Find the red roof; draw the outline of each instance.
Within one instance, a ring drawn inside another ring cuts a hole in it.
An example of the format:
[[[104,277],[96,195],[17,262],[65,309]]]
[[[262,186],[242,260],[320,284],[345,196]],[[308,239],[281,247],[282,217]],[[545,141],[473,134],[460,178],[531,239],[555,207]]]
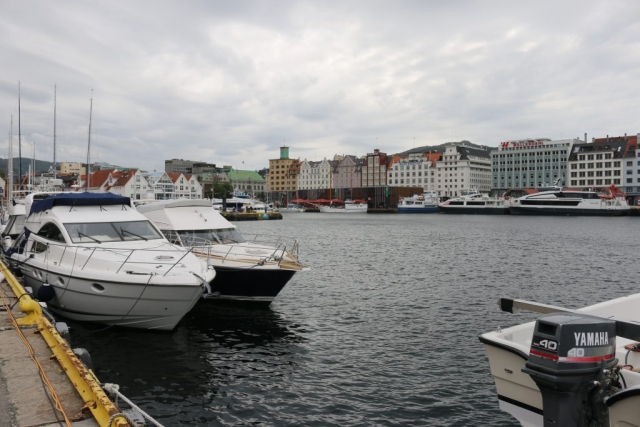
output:
[[[181,174],[179,173],[167,173],[167,174],[174,184],[175,183],[176,183],[179,178]]]
[[[112,169],[108,170],[101,170],[94,172],[90,174],[91,188],[97,187],[101,187],[107,180],[111,174],[116,169]],[[80,180],[84,181],[82,187],[85,188],[87,187],[88,181],[86,178],[86,175],[81,175]]]

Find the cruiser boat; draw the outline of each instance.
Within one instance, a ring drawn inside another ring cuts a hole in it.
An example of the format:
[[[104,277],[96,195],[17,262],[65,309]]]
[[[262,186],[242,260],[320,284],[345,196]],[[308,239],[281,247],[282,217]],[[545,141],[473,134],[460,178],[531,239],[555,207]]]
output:
[[[526,310],[545,314],[536,321],[482,334],[479,338],[485,347],[496,388],[500,409],[514,416],[525,427],[559,426],[566,427],[591,426],[640,427],[640,320],[640,293],[574,310],[522,300],[502,299],[498,302],[502,310],[513,313]]]
[[[438,201],[438,196],[434,193],[428,193],[430,194],[414,195],[410,197],[403,197],[399,199],[397,210],[398,213],[435,213],[439,212]]]
[[[34,194],[25,198],[26,217],[23,232],[5,255],[18,265],[25,284],[33,288],[36,296],[43,301],[43,294],[40,289],[46,282],[54,291],[47,303],[53,312],[74,320],[149,329],[171,330],[195,304],[216,272],[187,250],[169,243],[148,219],[131,207],[130,199],[109,193],[64,193],[50,196],[42,200],[34,200]]]
[[[297,241],[280,237],[262,236],[243,236],[236,230],[236,226],[228,221],[205,200],[195,200],[180,199],[174,200],[145,202],[137,205],[138,211],[155,224],[169,241],[189,249],[215,268],[216,276],[210,283],[213,299],[223,302],[237,302],[268,306],[294,275],[298,271],[309,270],[307,266],[299,261]]]
[[[291,213],[301,213],[305,212],[305,208],[300,205],[290,203],[285,207],[281,207],[277,210],[282,214]]]
[[[509,213],[509,202],[503,198],[490,197],[484,194],[476,193],[455,198],[450,199],[438,205],[440,210],[444,213],[453,214],[495,214],[500,215]]]
[[[364,201],[358,200],[345,200],[344,204],[334,204],[327,206],[317,205],[321,213],[367,213],[368,205]]]
[[[593,216],[616,216],[629,215],[630,209],[623,192],[619,191],[614,185],[598,192],[592,189],[580,190],[562,188],[530,194],[512,200],[509,210],[510,214],[527,215],[570,215]]]

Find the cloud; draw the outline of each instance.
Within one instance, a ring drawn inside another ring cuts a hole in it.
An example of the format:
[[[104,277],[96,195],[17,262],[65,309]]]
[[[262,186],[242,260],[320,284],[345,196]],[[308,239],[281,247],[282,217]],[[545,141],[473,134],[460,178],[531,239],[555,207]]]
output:
[[[57,84],[57,160],[85,161],[88,135],[89,103],[93,91],[92,158],[114,164],[161,170],[167,158],[195,159],[259,169],[278,156],[278,146],[287,144],[293,157],[320,159],[338,154],[364,154],[376,147],[390,153],[417,146],[463,139],[494,146],[500,141],[533,136],[548,137],[636,133],[638,88],[636,82],[640,64],[640,26],[636,21],[640,7],[632,2],[539,2],[528,4],[498,1],[483,3],[456,1],[441,3],[415,1],[385,2],[191,2],[184,4],[161,1],[74,3],[70,2],[7,2],[0,18],[0,51],[4,65],[0,88],[0,128],[5,130],[2,140],[7,147],[11,114],[17,135],[17,85],[20,80],[22,96],[21,129],[24,144],[36,143],[36,158],[50,160],[53,154],[53,86]]]

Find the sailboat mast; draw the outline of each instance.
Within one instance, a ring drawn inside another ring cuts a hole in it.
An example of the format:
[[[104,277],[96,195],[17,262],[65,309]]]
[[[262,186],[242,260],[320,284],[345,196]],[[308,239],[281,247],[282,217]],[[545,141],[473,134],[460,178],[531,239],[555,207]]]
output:
[[[7,203],[12,199],[13,189],[13,150],[12,146],[13,138],[13,114],[11,118],[10,136],[9,143],[9,149],[8,158],[9,160],[7,168],[8,173],[9,177],[9,183],[7,195]]]
[[[88,139],[87,160],[87,172],[86,170],[87,178],[87,191],[89,191],[90,185],[90,141],[91,131],[92,109],[92,98],[91,96],[90,105],[90,111]]]
[[[19,147],[19,177],[20,187],[19,186],[20,190],[22,186],[22,166],[21,145],[21,124],[20,120],[21,116],[20,109],[21,111],[20,94],[20,82],[18,82],[19,84],[19,91],[18,96],[19,94],[18,113],[18,125]]]
[[[56,94],[57,88],[55,84],[54,86],[54,117],[53,138],[53,162],[54,174],[54,178],[56,178],[57,167],[56,162],[56,98],[57,92]]]

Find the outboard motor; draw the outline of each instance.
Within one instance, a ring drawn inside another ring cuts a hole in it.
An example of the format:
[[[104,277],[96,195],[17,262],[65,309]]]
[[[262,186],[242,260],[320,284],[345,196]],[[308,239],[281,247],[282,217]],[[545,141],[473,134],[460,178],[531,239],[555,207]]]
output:
[[[539,388],[542,395],[544,427],[608,426],[608,413],[603,401],[605,396],[614,392],[614,387],[618,386],[619,372],[615,355],[616,324],[611,320],[573,313],[543,315],[537,320],[533,334],[529,357],[523,372],[530,375]]]

